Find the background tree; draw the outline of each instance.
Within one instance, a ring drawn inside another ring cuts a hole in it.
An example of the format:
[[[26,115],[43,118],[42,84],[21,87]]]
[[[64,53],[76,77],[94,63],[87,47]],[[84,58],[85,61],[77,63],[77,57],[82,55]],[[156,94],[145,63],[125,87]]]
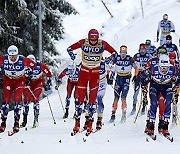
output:
[[[38,9],[38,0],[0,0],[0,48],[3,53],[6,53],[8,46],[14,44],[19,48],[20,53],[26,56],[29,54],[34,54],[37,58],[38,54],[38,18],[39,14]],[[53,41],[63,39],[62,33],[64,33],[63,20],[63,16],[71,14],[77,14],[77,12],[70,4],[63,0],[42,0],[42,17],[43,29],[42,33],[43,37],[43,61],[51,65],[54,64],[53,60],[48,57],[59,55],[55,48]]]

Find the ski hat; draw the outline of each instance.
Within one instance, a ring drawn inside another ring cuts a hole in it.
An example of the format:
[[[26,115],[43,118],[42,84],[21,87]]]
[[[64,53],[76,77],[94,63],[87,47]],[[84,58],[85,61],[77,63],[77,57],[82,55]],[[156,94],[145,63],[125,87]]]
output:
[[[167,35],[166,38],[166,40],[172,40],[172,36],[171,35]]]
[[[163,15],[163,20],[168,20],[168,15],[166,14]]]
[[[150,45],[151,44],[151,40],[147,39],[145,43],[146,45]]]
[[[147,49],[146,44],[142,43],[139,45],[139,50],[144,49],[146,49],[146,47]]]
[[[26,57],[34,61],[35,63],[36,59],[35,56],[31,54]]]
[[[8,55],[13,56],[14,55],[18,55],[19,51],[18,53],[18,48],[14,45],[12,45],[8,47],[7,51]]]
[[[123,45],[120,47],[120,52],[127,52],[127,46]]]
[[[93,40],[97,40],[99,37],[99,32],[95,29],[91,29],[88,33],[88,39]]]
[[[170,65],[170,63],[169,56],[164,54],[162,55],[160,55],[159,60],[159,66],[162,67],[169,67]]]

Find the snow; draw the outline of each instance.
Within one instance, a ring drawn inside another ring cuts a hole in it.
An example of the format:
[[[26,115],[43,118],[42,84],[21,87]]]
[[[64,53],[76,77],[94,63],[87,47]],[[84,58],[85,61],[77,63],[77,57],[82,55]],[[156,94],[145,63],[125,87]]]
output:
[[[103,121],[104,125],[101,131],[86,137],[84,132],[71,137],[70,134],[74,125],[74,120],[72,119],[74,112],[74,107],[73,98],[71,99],[70,112],[69,118],[64,123],[63,116],[63,112],[58,93],[55,89],[53,93],[49,97],[51,106],[56,123],[54,125],[46,97],[40,103],[40,110],[39,127],[34,129],[32,128],[33,118],[33,107],[31,103],[30,108],[27,127],[27,131],[22,128],[19,133],[9,137],[7,135],[7,131],[12,129],[13,123],[13,112],[10,112],[8,116],[7,127],[5,132],[0,134],[0,153],[10,154],[15,153],[22,154],[26,153],[27,154],[52,154],[61,153],[68,154],[72,153],[85,154],[95,153],[112,154],[118,153],[129,154],[148,154],[157,153],[170,154],[168,153],[177,154],[180,150],[180,127],[170,124],[170,131],[175,141],[172,143],[165,139],[161,136],[157,134],[157,141],[148,140],[150,142],[145,142],[145,136],[143,132],[145,127],[146,116],[138,117],[137,121],[134,125],[134,116],[128,117],[126,123],[122,124],[120,123],[121,111],[121,104],[119,101],[119,107],[116,116],[115,125],[107,123],[111,115],[111,108],[113,100],[113,90],[111,86],[108,85],[104,100],[105,108]],[[118,51],[120,46],[124,44],[128,46],[128,53],[132,56],[137,52],[139,44],[143,42],[147,39],[151,39],[153,44],[157,46],[159,43],[155,42],[156,33],[158,22],[162,19],[162,15],[166,12],[169,16],[169,19],[174,22],[176,29],[176,34],[180,35],[180,20],[178,20],[179,11],[180,7],[180,3],[175,0],[170,0],[166,1],[162,0],[143,0],[144,10],[144,19],[142,19],[140,1],[124,0],[120,3],[117,3],[117,0],[104,0],[114,17],[112,19],[104,7],[100,0],[68,0],[78,11],[80,15],[71,15],[64,18],[64,22],[65,30],[64,39],[56,43],[56,46],[65,62],[66,64],[70,59],[66,52],[68,46],[82,38],[87,37],[88,30],[94,27],[105,34],[101,37],[108,42]],[[59,89],[61,99],[64,106],[64,102],[66,95],[66,78],[63,79],[63,84]],[[127,111],[129,114],[132,107],[132,101],[133,89],[131,84],[130,90],[127,99]],[[178,37],[173,34],[173,40],[178,46]],[[76,50],[76,54],[80,55],[80,50]],[[84,118],[82,116],[81,127],[84,122]],[[85,143],[82,138],[87,138]]]

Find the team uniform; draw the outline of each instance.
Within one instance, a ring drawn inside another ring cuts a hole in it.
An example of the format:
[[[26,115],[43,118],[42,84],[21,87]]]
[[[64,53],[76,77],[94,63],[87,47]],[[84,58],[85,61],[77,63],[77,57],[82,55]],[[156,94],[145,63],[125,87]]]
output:
[[[70,100],[73,89],[74,89],[74,95],[75,105],[78,98],[77,87],[77,86],[79,74],[80,66],[76,65],[78,66],[74,66],[74,62],[72,62],[72,64],[71,62],[67,68],[66,68],[59,74],[58,79],[60,82],[65,75],[68,77],[66,91],[67,89],[67,94],[65,102],[66,103],[65,106],[66,111],[63,117],[63,118],[67,118],[69,114],[69,112]]]
[[[146,50],[147,54],[149,54],[151,58],[158,56],[157,55],[157,50],[155,46],[151,44],[151,41],[150,40],[146,40],[145,45],[146,43]]]
[[[164,134],[169,134],[168,130],[168,126],[170,117],[171,110],[172,96],[173,98],[172,82],[176,82],[176,73],[175,68],[171,63],[170,65],[169,59],[167,55],[161,55],[159,59],[159,62],[154,64],[154,63],[147,69],[140,73],[141,81],[144,82],[148,79],[150,80],[150,88],[149,92],[150,96],[150,102],[151,102],[147,117],[147,122],[145,132],[146,133],[150,134],[148,135],[154,134],[154,130],[155,126],[154,127],[155,122],[157,109],[158,103],[158,98],[160,94],[161,93],[165,101],[165,109],[163,115],[163,120],[159,121],[161,122],[158,127],[159,132],[161,132]],[[167,72],[162,72],[165,70]]]
[[[35,103],[33,104],[34,114],[34,120],[33,127],[37,127],[38,125],[38,119],[40,107],[39,102],[39,98],[42,92],[43,87],[44,83],[44,74],[47,78],[47,86],[50,86],[51,82],[51,77],[52,75],[49,69],[43,62],[37,61],[36,62],[35,57],[33,55],[29,55],[28,58],[32,59],[36,63],[36,67],[32,70],[28,68],[26,69],[26,73],[28,76],[27,75],[27,80],[29,80],[24,90],[24,95],[23,112],[23,121],[21,125],[21,127],[25,127],[27,123],[27,118],[29,110],[29,103],[31,102]],[[48,87],[47,89],[49,89]]]
[[[118,105],[119,98],[121,97],[122,105],[121,104],[122,113],[121,122],[125,122],[126,120],[126,112],[127,106],[126,99],[129,89],[131,74],[132,69],[133,65],[133,60],[131,56],[127,55],[124,55],[126,56],[122,58],[121,56],[122,55],[118,55],[115,60],[115,63],[113,68],[111,71],[110,80],[113,81],[115,73],[116,74],[117,74],[114,87],[114,100],[112,108],[113,108],[111,117],[110,122],[113,122],[115,119],[115,115]],[[120,54],[121,54],[122,51],[120,51]]]
[[[93,29],[91,31],[90,29],[88,39],[83,39],[74,44],[70,46],[67,50],[73,61],[75,58],[75,56],[72,51],[76,49],[81,48],[82,50],[82,63],[79,74],[78,85],[78,101],[75,108],[76,112],[75,122],[75,126],[73,130],[74,132],[78,132],[80,127],[80,118],[82,111],[82,106],[87,91],[87,87],[89,83],[89,101],[87,105],[88,112],[89,116],[89,120],[87,130],[87,132],[92,132],[92,124],[94,120],[93,115],[95,113],[96,109],[96,100],[99,84],[100,64],[103,54],[104,50],[105,50],[112,54],[112,53],[116,53],[115,49],[110,46],[106,41],[99,39],[99,34],[97,30]],[[91,44],[94,43],[95,40],[96,44]],[[111,57],[115,56],[113,54]]]
[[[166,43],[161,46],[165,47],[168,53],[169,54],[173,52],[175,53],[178,60],[179,60],[180,56],[179,50],[178,49],[176,45],[172,43],[172,37],[169,35],[167,35],[166,38]]]
[[[3,88],[3,95],[4,95],[3,99],[3,103],[1,107],[1,117],[2,121],[1,125],[0,130],[2,133],[4,131],[6,127],[6,123],[7,117],[9,110],[9,104],[11,101],[12,93],[14,97],[13,99],[12,99],[14,103],[14,124],[13,131],[18,132],[19,130],[19,122],[21,109],[21,105],[20,103],[22,99],[22,95],[24,90],[26,77],[25,76],[25,68],[28,67],[32,68],[33,69],[36,65],[32,60],[21,55],[18,55],[18,50],[16,46],[13,45],[8,48],[8,56],[7,54],[2,56],[0,56],[0,62],[1,66],[4,71]],[[17,58],[13,62],[10,58],[10,56],[16,56]]]
[[[175,32],[175,27],[173,23],[173,21],[172,23],[169,19],[168,21],[168,15],[166,14],[163,15],[163,20],[162,20],[158,23],[157,34],[157,42],[159,39],[159,34],[161,30],[160,43],[160,45],[162,45],[166,43],[166,37],[168,34],[169,36],[171,32]]]
[[[97,118],[96,129],[101,129],[102,125],[102,120],[103,116],[104,108],[103,98],[105,94],[107,85],[107,74],[110,68],[107,66],[104,60],[102,60],[100,64],[100,73],[99,86],[96,100],[97,104]]]
[[[147,92],[148,86],[149,85],[145,84],[146,85],[140,84],[139,80],[137,83],[135,80],[134,84],[134,88],[133,103],[133,110],[132,108],[131,114],[134,114],[136,110],[137,98],[140,90],[140,86],[141,86],[143,98],[143,103],[142,112],[140,113],[145,114],[145,108],[148,103],[147,96]],[[150,59],[150,55],[147,53],[146,52],[146,45],[144,44],[140,44],[140,47],[139,52],[141,52],[141,47],[143,50],[143,54],[139,53],[135,54],[133,58],[135,64],[138,68],[139,72],[137,76],[137,78],[139,78],[139,74],[144,70],[144,66],[146,62]],[[133,80],[134,82],[134,77]]]

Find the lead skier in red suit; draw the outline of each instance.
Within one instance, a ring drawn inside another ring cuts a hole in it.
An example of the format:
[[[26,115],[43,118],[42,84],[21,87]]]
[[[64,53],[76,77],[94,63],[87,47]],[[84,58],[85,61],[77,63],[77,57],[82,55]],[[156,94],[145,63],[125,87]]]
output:
[[[38,123],[39,109],[40,109],[39,104],[39,99],[40,95],[42,92],[44,80],[44,74],[47,78],[46,85],[47,86],[46,90],[50,89],[51,81],[51,77],[52,75],[48,67],[43,63],[39,61],[36,61],[34,55],[29,55],[26,57],[32,60],[36,63],[36,67],[32,70],[29,68],[26,70],[27,78],[26,82],[26,86],[24,90],[24,94],[23,115],[23,121],[21,125],[21,127],[25,127],[27,123],[27,118],[29,110],[29,103],[32,102],[34,103],[33,107],[34,111],[34,117],[33,128],[38,127]]]
[[[19,123],[21,107],[21,104],[20,104],[25,84],[25,78],[26,80],[25,73],[25,68],[28,67],[32,68],[32,69],[36,66],[35,62],[34,62],[31,60],[30,59],[18,54],[18,49],[16,46],[12,45],[10,45],[7,51],[9,53],[1,56],[0,57],[0,65],[4,71],[3,93],[4,94],[3,103],[1,107],[1,116],[2,122],[0,128],[0,132],[4,132],[6,127],[6,122],[9,109],[9,104],[11,100],[12,94],[14,94],[14,99],[12,99],[14,103],[14,125],[13,130],[14,132],[18,132],[19,130]]]
[[[86,93],[87,87],[89,84],[89,101],[87,105],[87,110],[89,114],[89,120],[87,129],[87,133],[91,133],[92,131],[92,125],[94,120],[93,115],[96,111],[96,105],[95,103],[98,90],[99,82],[99,78],[100,64],[103,54],[104,50],[107,50],[110,54],[111,52],[111,56],[107,58],[106,63],[108,63],[116,57],[117,53],[114,48],[109,45],[106,41],[99,39],[99,34],[97,30],[95,29],[91,29],[88,34],[88,38],[80,40],[69,47],[68,47],[67,51],[73,61],[75,58],[75,53],[74,55],[73,50],[80,48],[82,49],[82,63],[79,74],[78,85],[78,100],[75,107],[76,114],[75,117],[75,125],[73,129],[73,133],[72,134],[79,132],[80,126],[80,118],[82,111],[82,107]]]

